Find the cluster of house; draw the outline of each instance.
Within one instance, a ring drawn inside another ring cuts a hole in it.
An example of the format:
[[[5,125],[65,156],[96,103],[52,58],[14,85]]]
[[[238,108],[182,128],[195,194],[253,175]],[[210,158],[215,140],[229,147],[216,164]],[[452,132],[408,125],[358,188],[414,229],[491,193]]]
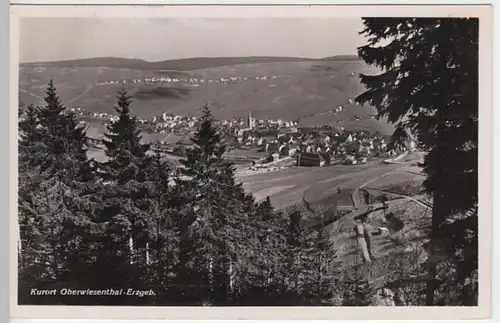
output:
[[[297,122],[281,120],[264,119],[260,120],[253,118],[250,111],[246,122],[240,118],[218,121],[220,126],[230,129],[237,146],[248,149],[254,148],[266,153],[268,157],[261,163],[275,162],[285,158],[296,158],[297,166],[321,166],[339,163],[353,164],[366,163],[371,156],[390,157],[406,151],[415,149],[414,141],[399,149],[401,151],[388,150],[387,139],[380,134],[368,132],[349,132],[341,129],[327,126],[319,128],[298,128]],[[196,126],[198,121],[197,117],[180,116],[165,112],[158,116],[151,119],[138,118],[140,124],[147,125],[152,133],[166,133],[165,141],[160,142],[165,145],[172,146],[172,137],[180,136],[181,139],[187,134],[192,132]],[[73,108],[69,110],[78,115],[89,115],[94,118],[109,121],[117,121],[117,116],[105,113],[89,113],[80,108]],[[175,142],[173,146],[183,145],[179,142]]]
[[[176,133],[185,132],[185,130],[192,130],[196,126],[198,119],[197,117],[192,117],[175,115],[170,113],[163,113],[157,117],[153,117],[149,122],[152,127],[152,132],[161,133]]]
[[[232,127],[233,132],[237,137],[238,142],[242,144],[244,134],[256,130],[262,132],[275,130],[279,130],[283,128],[288,128],[293,130],[291,131],[297,131],[298,121],[288,121],[280,119],[257,119],[252,116],[251,111],[249,111],[247,122],[241,119],[237,119],[236,123],[229,123],[229,126]],[[222,125],[227,125],[227,122],[223,122]]]
[[[288,121],[280,119],[257,119],[252,117],[250,111],[248,121],[246,121],[242,118],[235,118],[228,120],[218,120],[217,122],[219,126],[228,130],[234,135],[236,136],[238,142],[241,144],[244,133],[250,130],[257,130],[264,131],[273,129],[278,130],[283,128],[296,129],[298,123],[294,121]],[[171,113],[164,112],[160,115],[149,120],[148,123],[152,125],[152,132],[161,133],[183,133],[191,131],[196,127],[198,121],[198,117],[191,117],[175,115]]]
[[[254,80],[275,80],[281,76],[265,76],[243,77],[239,76],[237,77],[223,77],[211,79],[206,79],[194,77],[184,78],[157,77],[146,78],[142,79],[118,80],[111,80],[98,82],[97,85],[118,84],[125,84],[129,83],[134,84],[154,84],[165,83],[163,84],[171,83],[175,84],[180,83],[189,85],[194,86],[199,86],[200,84],[225,83],[238,83],[243,81]]]
[[[296,158],[298,166],[322,166],[336,163],[355,164],[366,163],[371,156],[392,156],[401,152],[392,150],[388,150],[386,140],[383,136],[367,132],[323,131],[310,131],[310,129],[299,129],[292,132],[280,131],[273,133],[261,133],[257,131],[245,133],[242,139],[243,145],[248,148],[255,147],[269,154],[269,158],[266,162],[275,161],[287,157],[292,157]],[[402,152],[409,148],[401,147]]]
[[[73,113],[78,116],[84,116],[91,117],[98,120],[103,120],[109,122],[116,121],[118,120],[118,116],[114,115],[104,112],[89,112],[83,109],[79,108],[69,108],[69,110]],[[148,119],[143,118],[139,118],[137,119],[140,124],[145,124],[149,122]]]

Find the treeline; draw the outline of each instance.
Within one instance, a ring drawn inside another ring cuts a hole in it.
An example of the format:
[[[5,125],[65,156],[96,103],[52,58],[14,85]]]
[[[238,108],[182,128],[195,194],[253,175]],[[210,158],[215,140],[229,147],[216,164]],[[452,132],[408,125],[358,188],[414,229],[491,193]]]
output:
[[[28,106],[20,118],[18,211],[20,228],[18,304],[119,305],[340,305],[343,301],[340,282],[336,274],[335,252],[324,229],[310,233],[304,226],[303,215],[300,211],[280,212],[274,210],[268,198],[259,204],[235,182],[233,165],[221,157],[225,151],[221,133],[214,123],[209,108],[205,105],[191,148],[187,150],[180,167],[172,167],[162,156],[158,147],[142,143],[137,121],[130,111],[131,100],[124,89],[118,94],[116,110],[119,119],[109,124],[103,140],[108,161],[100,163],[87,157],[88,137],[75,116],[60,102],[52,80],[47,87],[44,106]],[[155,296],[66,296],[62,295],[36,296],[31,292],[35,289],[43,290],[67,288],[74,289],[121,289],[154,290]],[[355,306],[357,301],[348,297],[345,302]]]

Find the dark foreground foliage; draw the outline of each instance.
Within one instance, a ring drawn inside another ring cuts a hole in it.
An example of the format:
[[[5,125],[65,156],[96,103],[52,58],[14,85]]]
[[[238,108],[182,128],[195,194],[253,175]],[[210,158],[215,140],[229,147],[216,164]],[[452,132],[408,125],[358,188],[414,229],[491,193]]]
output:
[[[86,159],[86,132],[60,102],[52,81],[47,88],[45,107],[29,107],[19,126],[21,134],[19,157],[19,218],[21,238],[19,246],[19,304],[174,305],[322,305],[328,302],[335,287],[335,280],[329,278],[327,264],[334,255],[324,236],[304,232],[301,213],[294,213],[289,217],[274,210],[268,198],[259,204],[235,182],[233,165],[222,157],[226,148],[222,143],[223,135],[216,126],[208,106],[204,108],[196,133],[180,167],[174,168],[162,157],[159,147],[142,144],[137,121],[130,113],[130,99],[123,89],[118,95],[118,119],[110,124],[104,140],[108,161],[101,163]],[[37,290],[122,290],[122,295],[37,295]],[[153,291],[153,296],[126,295],[128,290]]]
[[[387,117],[396,127],[393,137],[393,144],[397,145],[408,138],[409,134],[414,136],[420,146],[427,150],[423,165],[427,177],[423,186],[433,199],[433,205],[430,252],[438,260],[427,263],[428,276],[426,304],[477,305],[478,235],[477,213],[478,197],[478,72],[479,18],[366,18],[362,34],[368,37],[368,44],[359,48],[358,53],[363,60],[382,69],[383,73],[376,75],[361,75],[361,81],[368,89],[355,99],[360,103],[368,103],[378,109],[378,117]],[[457,274],[451,281],[440,279],[444,272]],[[460,291],[450,298],[450,293],[453,285]],[[445,260],[442,252],[453,256]],[[440,295],[448,295],[444,299]]]

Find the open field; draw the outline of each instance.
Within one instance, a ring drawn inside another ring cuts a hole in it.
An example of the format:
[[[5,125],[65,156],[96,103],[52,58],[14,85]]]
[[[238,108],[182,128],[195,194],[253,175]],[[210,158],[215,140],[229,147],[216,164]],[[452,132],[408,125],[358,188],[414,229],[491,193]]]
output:
[[[372,161],[364,165],[341,165],[322,167],[294,167],[273,172],[252,175],[236,178],[242,183],[246,191],[250,193],[266,192],[271,187],[277,186],[284,187],[290,187],[270,195],[271,201],[276,208],[283,208],[295,204],[302,203],[304,198],[309,204],[328,204],[329,199],[337,192],[337,188],[347,192],[351,191],[356,188],[373,179],[402,167],[402,165],[388,165],[380,163],[380,161]],[[347,194],[341,201],[345,206],[349,206],[350,201]]]
[[[256,159],[269,156],[268,155],[268,153],[261,151],[257,148],[254,148],[250,149],[234,149],[226,153],[226,156],[230,157],[243,158],[247,158],[251,160]]]
[[[254,117],[293,120],[299,120],[301,126],[310,126],[326,124],[341,126],[348,130],[376,130],[389,135],[393,128],[385,122],[369,118],[375,114],[375,109],[367,106],[362,107],[349,102],[364,90],[357,75],[361,73],[371,74],[376,71],[359,60],[341,61],[327,61],[305,60],[306,61],[262,62],[215,67],[186,71],[171,71],[131,69],[104,67],[63,67],[56,65],[27,65],[20,68],[20,100],[21,104],[40,103],[44,88],[49,79],[53,78],[63,103],[74,108],[79,107],[91,112],[101,112],[114,113],[113,107],[116,102],[116,93],[122,84],[98,84],[107,81],[128,81],[125,86],[133,97],[133,113],[142,117],[153,117],[165,112],[189,116],[199,115],[200,108],[207,102],[210,106],[216,118],[223,119],[239,116],[245,117],[250,109]],[[135,84],[131,80],[165,76],[174,75],[180,79],[196,78],[206,80],[203,84],[190,85],[184,82],[175,83]],[[208,80],[218,80],[231,77],[239,79],[233,82],[208,83]],[[330,112],[340,105],[344,110],[336,114]],[[362,118],[356,122],[355,117]]]
[[[421,183],[425,177],[408,172],[407,168],[401,168],[396,171],[380,178],[374,181],[369,183],[366,187],[371,188],[381,189],[395,185],[407,182],[417,182]]]
[[[389,174],[371,182],[364,187],[370,195],[375,196],[382,195],[383,192],[409,196],[420,195],[424,192],[422,186],[425,176],[421,174],[422,169],[419,166],[410,166],[401,168]],[[393,195],[394,198],[397,195]]]

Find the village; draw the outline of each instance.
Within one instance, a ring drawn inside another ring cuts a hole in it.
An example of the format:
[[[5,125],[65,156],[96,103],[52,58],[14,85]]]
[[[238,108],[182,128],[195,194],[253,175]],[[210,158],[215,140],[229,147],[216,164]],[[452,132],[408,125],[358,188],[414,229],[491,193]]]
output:
[[[266,153],[266,157],[254,162],[250,168],[255,171],[263,169],[268,171],[280,169],[291,166],[318,167],[339,164],[353,165],[366,163],[371,157],[393,157],[415,149],[415,143],[411,141],[395,149],[388,149],[388,138],[380,134],[364,131],[359,132],[347,131],[340,127],[325,126],[310,128],[298,127],[296,122],[289,123],[281,120],[276,123],[265,120],[256,120],[249,114],[247,127],[235,130],[237,145],[239,149],[257,149],[257,151]]]
[[[415,150],[415,145],[412,141],[396,149],[389,149],[387,137],[380,134],[366,131],[354,132],[345,130],[341,127],[336,127],[327,125],[311,128],[299,127],[298,122],[278,119],[256,119],[249,111],[247,121],[243,118],[234,118],[230,120],[217,120],[220,129],[225,135],[224,139],[230,151],[243,153],[245,157],[232,154],[232,159],[236,161],[250,171],[272,171],[294,166],[307,167],[320,167],[339,164],[353,165],[366,163],[371,158],[392,158],[405,152]],[[198,118],[176,115],[165,112],[158,116],[148,119],[138,118],[146,141],[159,143],[166,153],[180,157],[184,155],[185,149],[192,145],[190,138],[197,126]],[[80,116],[103,121],[105,126],[118,117],[105,113],[89,113],[79,108],[69,110]],[[91,142],[97,147],[102,147],[101,138],[91,138]]]
[[[134,84],[179,84],[181,83],[188,86],[195,87],[199,86],[200,84],[235,83],[252,80],[266,81],[267,80],[274,80],[283,76],[272,75],[274,76],[248,76],[244,77],[240,76],[234,77],[223,77],[211,79],[207,79],[196,77],[181,78],[165,77],[161,76],[146,78],[138,79],[140,78],[128,80],[127,79],[119,80],[112,80],[100,81],[95,84],[100,85],[125,84],[129,83]]]

